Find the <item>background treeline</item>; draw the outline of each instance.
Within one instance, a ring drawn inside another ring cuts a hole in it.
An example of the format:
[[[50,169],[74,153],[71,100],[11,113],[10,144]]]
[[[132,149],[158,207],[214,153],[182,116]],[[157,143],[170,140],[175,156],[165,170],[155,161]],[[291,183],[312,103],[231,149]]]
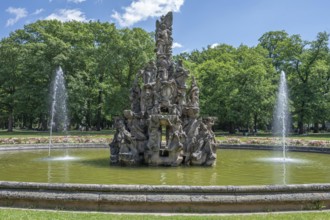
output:
[[[305,132],[307,128],[312,128],[316,133],[321,128],[325,130],[327,124],[330,120],[330,71],[329,34],[324,32],[317,35],[315,41],[303,41],[299,35],[289,35],[284,31],[266,32],[259,40],[259,44],[255,47],[249,47],[242,45],[237,48],[227,45],[219,45],[213,48],[209,47],[200,51],[194,51],[189,54],[180,54],[182,58],[186,60],[186,64],[199,79],[201,90],[202,113],[208,115],[216,115],[219,119],[219,127],[233,133],[235,129],[250,130],[264,129],[271,130],[272,117],[281,70],[287,74],[292,118],[292,129],[301,134]]]
[[[64,72],[67,84],[68,98],[68,110],[72,129],[82,127],[88,130],[92,128],[98,130],[111,124],[112,116],[121,114],[123,109],[129,108],[129,89],[137,71],[143,67],[148,61],[153,58],[154,42],[150,34],[139,28],[129,29],[117,29],[113,24],[96,22],[83,23],[79,22],[70,22],[62,23],[55,20],[50,21],[41,21],[25,26],[23,30],[18,30],[10,34],[8,38],[2,39],[0,46],[0,127],[10,131],[15,127],[31,129],[47,130],[49,126],[50,98],[50,86],[56,70],[60,65]]]
[[[65,74],[69,99],[68,106],[71,129],[85,128],[98,130],[111,127],[114,116],[121,115],[123,110],[130,107],[129,90],[136,74],[149,60],[154,58],[154,43],[153,34],[138,28],[130,29],[117,29],[113,24],[97,22],[82,23],[78,22],[63,22],[54,21],[38,21],[12,33],[0,41],[0,129],[12,130],[16,128],[47,130],[49,126],[50,85],[57,67],[61,66]],[[326,126],[326,122],[330,121],[330,54],[327,33],[319,33],[314,41],[305,41],[298,35],[289,35],[284,31],[266,32],[259,40],[259,44],[255,47],[242,46],[236,47],[224,44],[177,55],[174,59],[183,59],[185,66],[197,79],[200,89],[201,115],[218,116],[217,128],[232,132],[238,129],[244,130],[271,129],[272,116],[280,73],[281,69],[287,74],[290,91],[292,119],[294,129],[302,134],[311,124],[315,132]]]

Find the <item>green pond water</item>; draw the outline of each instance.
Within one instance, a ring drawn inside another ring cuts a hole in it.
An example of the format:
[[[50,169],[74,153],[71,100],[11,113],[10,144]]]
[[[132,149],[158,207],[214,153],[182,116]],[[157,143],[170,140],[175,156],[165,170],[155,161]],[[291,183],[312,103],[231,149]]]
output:
[[[0,181],[17,181],[54,183],[117,184],[141,184],[164,185],[242,185],[287,184],[322,183],[330,183],[330,155],[326,154],[310,153],[288,152],[286,162],[276,160],[276,158],[281,156],[281,152],[249,150],[227,150],[221,149],[217,151],[218,158],[217,163],[214,167],[127,167],[109,166],[109,149],[69,149],[67,153],[72,157],[67,160],[61,160],[66,153],[65,150],[53,150],[49,159],[47,150],[27,151],[0,151]]]

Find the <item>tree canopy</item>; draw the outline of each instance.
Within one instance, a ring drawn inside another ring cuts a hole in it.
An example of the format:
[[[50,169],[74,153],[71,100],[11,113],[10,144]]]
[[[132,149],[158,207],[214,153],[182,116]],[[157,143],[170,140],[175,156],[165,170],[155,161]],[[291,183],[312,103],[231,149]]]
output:
[[[27,25],[22,29],[17,30],[0,41],[0,128],[12,131],[14,127],[21,128],[47,130],[49,126],[50,87],[56,68],[61,66],[64,71],[68,93],[68,108],[71,128],[76,129],[80,127],[99,130],[111,126],[114,116],[121,115],[123,110],[129,108],[129,90],[136,74],[150,59],[154,59],[154,41],[152,35],[140,28],[126,29],[117,29],[114,24],[95,21],[87,23],[73,21],[64,23],[56,20],[43,20]],[[290,35],[284,31],[271,31],[261,35],[258,46],[250,47],[243,45],[236,47],[224,44],[177,55],[173,59],[182,59],[185,66],[197,80],[200,91],[201,115],[218,117],[217,128],[230,131],[249,129],[256,131],[260,129],[271,130],[272,116],[280,74],[282,70],[287,73],[291,100],[291,112],[293,116],[293,126],[301,133],[305,132],[306,126],[313,125],[315,132],[330,119],[330,71],[329,34],[320,32],[314,41],[305,41],[298,35]]]
[[[83,126],[89,129],[93,127],[97,130],[110,124],[114,115],[121,114],[122,110],[128,107],[128,93],[135,73],[144,66],[147,61],[153,57],[154,42],[150,34],[139,28],[129,29],[117,29],[113,24],[97,22],[82,23],[73,21],[64,23],[54,20],[48,21],[44,20],[24,26],[24,29],[15,31],[11,35],[0,42],[0,79],[1,127],[5,127],[11,130],[13,126],[24,128],[33,128],[46,130],[49,122],[50,90],[50,85],[57,67],[62,66],[67,84],[69,116],[71,126],[76,127]]]

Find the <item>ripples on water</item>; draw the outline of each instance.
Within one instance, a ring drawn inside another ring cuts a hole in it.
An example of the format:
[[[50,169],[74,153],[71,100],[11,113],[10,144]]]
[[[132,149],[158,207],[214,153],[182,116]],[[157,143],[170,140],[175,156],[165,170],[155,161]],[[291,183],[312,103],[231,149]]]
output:
[[[282,184],[323,183],[330,183],[330,164],[329,155],[325,154],[289,152],[285,161],[280,156],[277,152],[267,151],[245,150],[217,150],[218,157],[216,166],[212,167],[150,167],[146,166],[138,167],[131,167],[109,166],[109,149],[70,149],[69,152],[70,157],[66,157],[63,150],[54,150],[51,157],[47,157],[47,151],[20,151],[0,153],[0,180],[61,183],[132,184],[173,185],[249,185]]]

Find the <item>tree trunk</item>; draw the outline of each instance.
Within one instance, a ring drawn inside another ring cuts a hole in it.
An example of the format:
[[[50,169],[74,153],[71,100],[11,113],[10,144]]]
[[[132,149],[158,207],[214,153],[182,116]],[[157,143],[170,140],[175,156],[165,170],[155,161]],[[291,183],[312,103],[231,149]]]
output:
[[[47,120],[47,116],[43,114],[41,117],[41,129],[42,131],[46,131],[48,126],[47,127],[48,121]]]
[[[235,130],[234,125],[231,121],[229,124],[229,133],[231,134],[235,134]]]
[[[304,134],[304,124],[300,119],[298,122],[298,134]]]
[[[86,131],[88,131],[92,128],[91,127],[91,104],[89,99],[87,102],[87,106],[86,121],[86,126],[85,124],[86,128]]]
[[[30,116],[29,119],[28,129],[31,130],[33,129],[33,117]]]
[[[14,119],[13,114],[13,109],[11,106],[9,110],[8,123],[8,129],[7,131],[9,132],[13,132]]]
[[[324,131],[326,131],[326,122],[324,120],[322,123],[322,128],[320,128]]]
[[[298,125],[298,134],[304,134],[305,130],[304,132],[304,116],[305,102],[303,101],[301,105],[301,110],[299,114]]]
[[[313,133],[319,133],[319,123],[317,122],[315,122],[314,125]]]
[[[97,117],[96,129],[97,131],[101,131],[102,115],[102,90],[99,90],[98,99]]]
[[[254,114],[254,133],[256,136],[257,132],[257,125],[258,115],[256,114]]]

